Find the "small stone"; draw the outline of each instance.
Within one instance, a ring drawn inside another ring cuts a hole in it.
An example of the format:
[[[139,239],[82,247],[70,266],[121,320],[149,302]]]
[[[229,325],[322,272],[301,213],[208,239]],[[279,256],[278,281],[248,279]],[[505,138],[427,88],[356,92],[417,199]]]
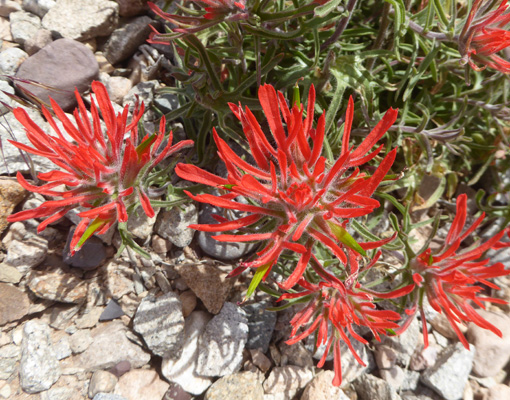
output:
[[[20,347],[14,344],[10,344],[0,347],[0,379],[7,380],[17,371],[17,364],[21,357],[21,351]]]
[[[93,328],[99,321],[100,316],[104,310],[100,307],[94,307],[76,319],[75,323],[78,329],[82,329]]]
[[[424,349],[422,344],[413,355],[410,361],[409,366],[411,370],[417,371],[421,371],[427,368],[432,366],[436,363],[438,355],[440,348],[434,345],[430,345]]]
[[[21,65],[29,56],[26,52],[19,48],[15,47],[11,47],[4,50],[0,52],[0,72],[5,75],[15,75]]]
[[[473,362],[473,372],[477,375],[483,377],[494,376],[510,361],[510,317],[504,314],[491,312],[483,310],[477,310],[479,315],[502,332],[501,338],[489,330],[479,327],[473,323],[469,323],[467,335],[469,342],[473,344],[477,350]]]
[[[195,311],[186,319],[185,324],[184,342],[181,356],[177,359],[169,357],[163,359],[161,370],[166,379],[179,385],[187,392],[196,395],[202,394],[212,383],[212,379],[204,376],[200,376],[196,371],[198,355],[198,344],[199,338],[202,334],[211,318],[209,314],[203,311]]]
[[[391,386],[396,390],[399,390],[402,386],[406,378],[406,375],[404,370],[398,366],[394,366],[386,369],[380,369],[379,371],[381,378],[387,382]],[[418,376],[419,378],[419,373]]]
[[[25,42],[35,36],[40,28],[41,22],[39,17],[31,13],[23,11],[17,11],[19,12],[14,12],[9,15],[10,22],[11,26],[11,33],[14,41],[19,44],[23,46]]]
[[[190,394],[185,391],[184,390],[181,386],[175,383],[171,383],[168,390],[163,398],[163,400],[192,400],[193,398]]]
[[[109,321],[120,317],[125,314],[124,313],[122,309],[119,305],[115,300],[111,299],[102,313],[99,318],[99,321]]]
[[[46,46],[50,44],[53,40],[51,32],[45,29],[39,29],[35,34],[35,35],[27,39],[24,44],[24,48],[28,55],[33,55]]]
[[[310,368],[313,367],[314,363],[312,355],[305,347],[302,342],[291,345],[286,344],[285,342],[280,342],[279,347],[280,353],[282,357],[281,362],[281,366],[288,365],[293,365],[301,367],[306,367]]]
[[[138,15],[143,13],[147,8],[147,0],[116,0],[119,5],[119,15],[123,17],[130,17]]]
[[[129,216],[128,225],[128,229],[131,234],[140,239],[145,240],[151,235],[159,210],[156,210],[155,216],[151,218],[147,216],[140,206],[135,212]],[[107,88],[110,93],[115,87],[117,91],[121,85],[126,86],[121,92],[117,92],[117,97],[124,97],[131,88],[131,83],[128,78],[120,77],[111,77],[108,82]],[[126,85],[130,86],[128,89]],[[112,101],[116,101],[113,98]]]
[[[190,315],[195,308],[197,304],[197,299],[195,294],[190,290],[180,293],[179,297],[182,305],[182,311],[184,318],[185,318]]]
[[[89,347],[93,340],[89,329],[85,329],[83,330],[79,330],[70,337],[69,342],[71,349],[74,354],[78,354],[84,352]]]
[[[334,378],[334,372],[329,370],[324,370],[317,374],[313,379],[306,387],[300,399],[301,400],[349,400],[349,398],[339,387],[333,386],[332,382]]]
[[[7,255],[3,262],[6,264],[15,267],[24,275],[31,269],[42,263],[46,257],[48,249],[48,241],[40,237],[32,236],[22,241],[12,240],[7,249]]]
[[[139,101],[143,101],[147,110],[152,106],[153,100],[153,93],[161,84],[156,80],[150,80],[152,81],[141,82],[135,85],[124,98],[123,103],[123,107],[129,104],[130,108],[130,113],[134,105],[138,96]]]
[[[219,314],[214,317],[208,324],[205,331],[199,340],[199,353],[196,371],[198,374],[208,376],[224,376],[240,370],[242,362],[242,353],[248,338],[248,331],[247,320],[244,313],[241,308],[232,303],[226,302]]]
[[[243,309],[247,314],[249,331],[249,337],[246,346],[247,349],[261,349],[263,353],[267,352],[269,346],[276,322],[277,316],[275,312],[268,311],[267,308],[271,307],[271,303],[266,301],[265,301],[244,306]],[[294,364],[300,366],[304,366],[306,365]],[[311,360],[311,354],[309,360]]]
[[[31,320],[26,323],[23,330],[22,355],[20,365],[20,378],[21,386],[26,393],[37,393],[48,389],[57,381],[60,376],[60,372],[59,363],[50,342],[50,329],[48,325],[35,320]]]
[[[132,56],[136,51],[140,45],[144,44],[150,33],[151,32],[149,24],[154,21],[147,16],[141,16],[127,21],[118,28],[113,31],[103,49],[103,52],[108,61],[112,64],[116,64]]]
[[[132,370],[121,377],[117,383],[114,393],[122,396],[129,400],[138,400],[142,399],[147,400],[161,400],[168,388],[169,384],[160,379],[156,371],[152,370]]]
[[[450,323],[445,315],[437,313],[433,319],[428,320],[434,329],[446,338],[456,340],[458,339],[457,333],[453,329]],[[462,324],[457,324],[458,329],[464,334],[467,332],[467,327]]]
[[[236,373],[219,379],[210,387],[206,393],[204,400],[222,400],[226,399],[233,400],[264,400],[264,390],[261,383],[263,379],[259,373],[247,372],[243,372],[241,373]]]
[[[176,246],[182,248],[189,245],[191,243],[195,230],[188,228],[189,225],[198,223],[198,215],[196,207],[193,203],[190,203],[179,207],[174,207],[169,210],[165,210],[160,213],[155,226],[155,232],[162,237],[168,240]]]
[[[179,264],[174,267],[184,280],[187,285],[202,301],[209,312],[216,314],[220,311],[230,292],[235,282],[235,278],[227,278],[228,273],[218,267],[208,264],[197,264],[192,266]]]
[[[56,0],[23,0],[23,8],[27,11],[42,17],[56,4]]]
[[[400,400],[401,398],[397,393],[395,389],[383,380],[372,375],[368,374],[364,374],[357,379],[353,383],[357,393],[360,400]]]
[[[510,399],[510,387],[506,385],[502,384],[497,384],[489,388],[488,395],[484,400],[506,400]]]
[[[71,255],[70,249],[70,245],[74,235],[75,227],[72,227],[69,231],[64,249],[62,255],[63,262],[69,265],[87,271],[97,269],[106,259],[106,250],[101,240],[97,237],[93,236],[88,239],[79,250],[75,251],[74,255]]]
[[[81,41],[100,36],[106,36],[113,32],[118,22],[118,6],[116,2],[104,0],[83,0],[79,2],[72,0],[58,0],[55,5],[45,14],[42,20],[42,24],[44,28],[50,30],[57,37],[62,37]]]
[[[111,368],[109,372],[113,374],[118,378],[119,378],[123,375],[131,370],[131,363],[125,360],[118,363],[113,367]]]
[[[72,274],[57,270],[56,272],[40,271],[33,271],[27,278],[29,288],[39,298],[67,303],[79,303],[84,301],[87,296],[87,284]]]
[[[416,349],[422,342],[422,336],[420,328],[420,324],[415,317],[408,328],[399,336],[384,336],[381,343],[395,350],[396,354],[398,355],[397,362],[400,366],[405,366],[409,364],[412,355]]]
[[[11,285],[0,283],[0,327],[10,322],[16,321],[28,314],[30,303],[30,299],[26,293]]]
[[[153,250],[158,254],[166,254],[170,251],[172,247],[172,243],[168,240],[156,234],[155,233],[152,237],[151,245]]]
[[[12,212],[15,207],[27,196],[27,192],[17,181],[10,179],[4,178],[0,178],[0,234],[6,229],[8,225],[7,218]]]
[[[0,16],[7,17],[13,12],[20,11],[21,9],[19,2],[11,0],[3,0],[0,4]]]
[[[15,284],[20,282],[23,276],[18,270],[17,268],[9,266],[4,263],[0,263],[0,282],[10,283],[14,283]]]
[[[388,346],[384,345],[377,345],[375,353],[375,358],[377,365],[380,369],[388,369],[395,366],[397,358],[397,354],[395,350]]]
[[[312,369],[294,366],[277,367],[273,368],[269,376],[263,384],[264,392],[267,394],[272,394],[296,391],[304,387],[313,379]]]
[[[182,343],[184,335],[184,320],[182,312],[182,306],[178,296],[174,292],[170,292],[160,297],[148,296],[143,299],[138,308],[133,323],[133,329],[141,335],[152,353],[162,357],[172,356],[178,358],[182,349]]]
[[[270,370],[272,366],[272,362],[269,358],[265,356],[265,354],[261,351],[257,349],[251,349],[249,350],[253,364],[257,367],[264,373],[265,373]]]
[[[116,376],[109,372],[105,371],[95,371],[91,377],[88,391],[88,395],[91,399],[97,394],[102,392],[105,393],[109,393],[113,391],[116,385],[118,380]]]
[[[128,263],[113,259],[111,259],[101,266],[99,270],[105,278],[105,284],[108,296],[118,300],[119,299],[128,294],[134,292],[133,275],[133,271],[131,265]]]
[[[50,326],[55,329],[65,329],[69,324],[72,318],[79,312],[80,306],[71,304],[56,304],[52,309],[50,317]]]
[[[66,358],[72,355],[72,351],[70,345],[68,337],[64,336],[58,342],[54,344],[53,348],[55,352],[57,360],[61,360]]]
[[[447,400],[457,400],[461,399],[466,385],[468,381],[469,374],[473,365],[474,350],[474,346],[471,346],[471,350],[466,350],[460,342],[444,350],[440,355],[436,363],[433,367],[427,369],[421,376],[421,382],[442,396]]]

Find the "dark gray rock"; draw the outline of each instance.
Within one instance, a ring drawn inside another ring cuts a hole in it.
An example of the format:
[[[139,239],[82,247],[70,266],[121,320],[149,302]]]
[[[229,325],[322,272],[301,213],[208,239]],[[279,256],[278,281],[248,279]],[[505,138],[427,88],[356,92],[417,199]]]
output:
[[[135,53],[139,46],[145,43],[151,31],[149,25],[153,20],[147,16],[141,16],[127,21],[114,31],[113,32],[106,43],[103,49],[103,53],[106,58],[111,64],[115,64],[119,62],[123,61],[131,56]]]
[[[27,11],[42,17],[56,4],[56,0],[23,0],[23,9]]]
[[[113,299],[111,299],[102,313],[99,318],[99,321],[109,321],[120,317],[125,314],[124,313],[122,309],[118,303]]]
[[[65,264],[85,270],[93,270],[99,267],[106,259],[106,250],[101,240],[94,236],[90,237],[74,255],[71,255],[70,250],[70,244],[72,240],[75,229],[75,227],[72,227],[69,232],[62,257]]]
[[[265,310],[272,305],[268,302],[261,302],[244,306],[243,309],[247,315],[249,332],[248,340],[246,344],[246,349],[261,349],[263,353],[267,352],[272,335],[276,322],[277,316],[275,312]]]
[[[166,93],[159,96],[155,97],[154,101],[154,105],[158,108],[164,113],[167,113],[172,111],[178,108],[179,106],[179,101],[177,95],[172,93]]]
[[[72,110],[77,105],[74,91],[76,87],[81,94],[88,89],[92,81],[98,77],[99,71],[98,64],[91,50],[81,43],[70,39],[60,39],[51,43],[24,61],[17,72],[16,77],[22,79],[29,79],[60,90],[58,91],[52,90],[27,84],[18,84],[38,97],[43,101],[49,104],[49,97],[51,97],[66,111]]]

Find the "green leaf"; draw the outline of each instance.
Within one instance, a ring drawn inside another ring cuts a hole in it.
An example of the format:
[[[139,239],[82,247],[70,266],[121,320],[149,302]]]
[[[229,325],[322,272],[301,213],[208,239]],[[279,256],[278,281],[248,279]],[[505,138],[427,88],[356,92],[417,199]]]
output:
[[[104,225],[106,221],[102,219],[98,218],[97,218],[92,221],[92,222],[81,237],[78,242],[74,249],[76,252],[83,245],[85,241]]]
[[[329,221],[327,221],[328,225],[337,239],[346,246],[364,256],[368,256],[365,251],[348,232],[344,228]]]
[[[324,17],[333,11],[336,7],[342,3],[342,0],[331,0],[326,3],[314,9],[314,15],[318,17]]]
[[[257,269],[251,282],[249,286],[246,294],[243,300],[244,303],[248,298],[250,298],[266,273],[270,267],[272,263],[268,263],[258,268]]]

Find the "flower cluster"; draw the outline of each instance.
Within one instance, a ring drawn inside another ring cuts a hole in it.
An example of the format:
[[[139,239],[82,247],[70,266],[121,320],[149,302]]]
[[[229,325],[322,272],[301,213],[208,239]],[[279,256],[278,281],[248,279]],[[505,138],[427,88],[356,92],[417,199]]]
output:
[[[42,231],[50,224],[60,219],[70,210],[80,206],[87,209],[79,213],[81,220],[76,229],[71,244],[72,253],[81,247],[86,239],[94,233],[103,234],[116,222],[126,222],[128,218],[128,209],[139,202],[149,218],[155,215],[144,186],[147,174],[158,164],[170,155],[194,143],[190,140],[182,141],[172,147],[172,132],[168,138],[166,145],[162,147],[165,137],[165,118],[161,120],[158,133],[143,137],[139,144],[138,131],[138,123],[144,112],[144,105],[135,104],[132,118],[128,125],[128,106],[120,113],[116,114],[104,85],[94,81],[91,86],[97,100],[91,99],[90,119],[83,101],[76,91],[78,107],[74,112],[75,125],[57,104],[51,99],[53,111],[68,136],[64,136],[50,111],[43,107],[42,112],[57,136],[49,135],[33,122],[23,108],[13,109],[14,116],[24,126],[27,136],[33,147],[18,142],[10,141],[15,146],[32,154],[43,156],[52,161],[59,169],[39,174],[37,178],[48,183],[38,187],[28,183],[19,171],[17,175],[18,182],[27,190],[60,199],[47,201],[35,209],[22,211],[8,217],[9,222],[21,221],[32,218],[47,218],[38,225],[38,232]],[[63,185],[69,189],[58,191],[54,189]],[[103,134],[102,121],[105,127]]]
[[[423,325],[424,343],[428,345],[426,322],[423,301],[425,295],[434,310],[444,314],[464,346],[469,349],[468,343],[457,324],[472,322],[501,336],[501,332],[494,326],[482,318],[476,311],[472,304],[485,309],[483,302],[501,303],[506,304],[503,300],[483,295],[483,289],[480,284],[499,290],[498,286],[488,279],[510,274],[510,270],[505,270],[504,265],[499,262],[491,265],[489,259],[480,259],[484,252],[492,248],[500,248],[505,245],[500,241],[506,231],[500,232],[484,242],[478,241],[465,248],[460,247],[463,241],[471,235],[484,219],[484,214],[477,218],[473,224],[463,232],[466,221],[467,211],[467,197],[464,193],[457,197],[457,212],[442,247],[433,253],[430,248],[425,250],[412,261],[413,279],[417,287],[412,294],[414,298],[414,305],[408,313],[412,316],[403,326],[403,330],[419,308]]]
[[[488,67],[506,73],[510,73],[510,62],[497,55],[498,52],[510,46],[510,31],[504,29],[510,21],[510,12],[508,12],[508,5],[507,0],[503,0],[498,7],[494,10],[487,12],[487,8],[491,6],[494,2],[485,0],[474,0],[465,24],[459,38],[459,51],[464,62],[469,64],[473,69],[478,71]],[[478,67],[474,62],[482,63],[483,67]]]

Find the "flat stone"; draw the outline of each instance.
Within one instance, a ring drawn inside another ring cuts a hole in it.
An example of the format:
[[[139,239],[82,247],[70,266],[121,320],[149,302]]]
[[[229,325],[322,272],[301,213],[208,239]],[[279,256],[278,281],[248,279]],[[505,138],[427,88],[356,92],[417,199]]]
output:
[[[88,271],[96,269],[105,261],[107,256],[105,247],[100,239],[95,236],[89,238],[78,251],[71,255],[70,250],[70,245],[75,231],[75,227],[72,227],[69,231],[64,249],[62,254],[62,258],[65,264]]]
[[[16,321],[28,314],[30,305],[30,300],[27,294],[16,287],[4,283],[0,283],[0,326],[4,325],[10,322]]]
[[[104,0],[82,0],[78,2],[74,0],[57,0],[55,5],[45,14],[42,20],[43,27],[51,31],[55,37],[60,37],[83,41],[100,36],[106,36],[112,33],[118,23],[118,12],[119,8],[116,2]]]
[[[421,382],[442,396],[445,400],[458,400],[462,398],[465,387],[468,381],[468,377],[472,367],[475,350],[474,346],[471,346],[471,350],[467,350],[459,341],[458,343],[447,348],[441,353],[435,365],[424,372],[421,376]]]
[[[33,80],[55,88],[59,91],[50,90],[45,88],[27,84],[18,84],[31,92],[49,105],[49,97],[53,98],[65,111],[71,111],[77,104],[74,92],[76,87],[81,94],[88,90],[92,81],[98,77],[99,67],[92,51],[82,43],[69,39],[59,39],[46,46],[23,62],[16,74],[16,78]],[[67,16],[72,15],[82,19],[86,14],[81,12],[77,14],[70,14],[63,17],[62,21],[69,23]],[[63,0],[79,5],[82,3],[71,0]],[[106,6],[109,1],[101,1]]]
[[[140,45],[144,44],[148,37],[151,31],[149,25],[153,20],[147,16],[142,16],[127,21],[120,26],[120,27],[113,31],[103,49],[103,53],[108,61],[112,64],[115,64],[125,60],[133,55]]]
[[[324,370],[317,374],[306,387],[300,399],[301,400],[349,400],[349,398],[339,387],[333,386],[332,382],[334,378],[334,372],[329,370]]]
[[[313,374],[311,369],[288,365],[283,367],[274,367],[269,376],[263,384],[264,392],[267,394],[271,394],[287,392],[302,389],[313,379]]]
[[[122,322],[118,321],[112,321],[101,325],[91,330],[92,342],[90,346],[82,353],[72,358],[73,364],[86,371],[93,371],[103,369],[107,369],[113,367],[122,361],[129,361],[132,367],[139,368],[148,363],[150,359],[150,354],[144,352],[142,348],[128,339],[126,335],[128,330]]]
[[[69,342],[71,350],[75,354],[83,353],[91,344],[93,340],[89,329],[83,329],[77,331],[69,338]]]
[[[393,387],[383,380],[372,375],[368,374],[364,374],[354,381],[353,384],[360,400],[372,400],[376,399],[381,400],[400,400],[401,398]]]
[[[162,237],[170,241],[174,245],[182,248],[189,245],[191,243],[195,231],[188,228],[189,225],[198,223],[198,215],[196,207],[193,203],[190,203],[179,207],[174,207],[169,210],[161,211],[155,226],[155,232]]]
[[[173,357],[178,358],[182,350],[182,344],[184,337],[184,320],[182,312],[182,306],[178,296],[172,292],[168,292],[167,294],[157,297],[151,295],[144,298],[138,308],[133,321],[133,329],[140,334],[153,354],[163,357]]]
[[[27,53],[21,49],[16,47],[12,47],[4,50],[0,52],[0,72],[3,74],[13,76],[11,75],[15,75],[24,61],[28,59],[29,57]]]
[[[483,310],[477,310],[481,317],[500,330],[503,333],[501,338],[492,332],[482,328],[473,323],[469,323],[467,336],[470,343],[474,344],[476,351],[473,362],[473,372],[477,375],[483,377],[495,376],[510,360],[510,317],[506,314],[490,312]]]
[[[179,264],[174,267],[184,280],[187,285],[202,301],[209,312],[216,314],[220,311],[230,292],[235,282],[236,278],[227,278],[228,273],[216,266],[207,264],[185,265]]]
[[[41,25],[41,21],[39,17],[31,13],[23,11],[19,11],[10,14],[9,16],[11,28],[11,32],[14,42],[24,45],[25,42],[36,35]]]
[[[211,385],[212,379],[208,377],[199,375],[196,371],[198,356],[198,346],[199,338],[202,334],[211,318],[210,314],[203,311],[195,311],[185,320],[184,340],[181,357],[177,359],[169,357],[163,359],[161,370],[166,379],[181,386],[185,391],[195,395],[200,395]]]
[[[232,303],[226,302],[219,314],[214,317],[208,324],[205,331],[199,340],[199,353],[197,366],[196,370],[199,374],[207,376],[224,376],[240,370],[242,362],[242,353],[248,338],[248,331],[247,320],[245,315],[241,308]]]
[[[32,236],[21,241],[16,240],[12,240],[7,247],[7,255],[4,260],[5,264],[15,267],[24,275],[32,269],[40,264],[45,260],[48,250],[48,241],[40,236]]]
[[[109,321],[118,318],[125,314],[124,313],[122,309],[118,303],[115,300],[111,299],[102,313],[99,318],[99,321]]]
[[[0,178],[0,234],[6,229],[8,225],[7,218],[11,214],[13,210],[26,196],[28,192],[15,180],[6,178]]]
[[[68,304],[57,304],[52,307],[50,318],[50,326],[55,329],[65,329],[69,325],[71,320],[78,312],[80,308],[80,305]]]
[[[75,320],[76,327],[79,329],[83,329],[92,328],[96,326],[103,311],[102,307],[94,307],[94,308],[86,310],[80,317]]]
[[[281,356],[281,365],[293,365],[301,367],[313,367],[314,363],[312,355],[305,347],[303,343],[299,342],[292,345],[289,345],[284,342],[280,342],[279,347],[280,352]]]
[[[81,303],[87,298],[87,283],[81,280],[72,274],[59,270],[54,271],[56,272],[42,271],[33,271],[27,278],[29,288],[39,298],[67,303]]]
[[[22,347],[22,355],[20,365],[20,378],[21,386],[26,393],[37,393],[48,389],[60,378],[60,367],[55,353],[51,346],[50,333],[50,329],[47,324],[34,320],[30,320],[24,325]]]
[[[222,400],[226,399],[233,400],[264,400],[264,390],[260,381],[265,378],[260,373],[246,372],[242,372],[220,378],[210,387],[206,393],[204,400]]]
[[[4,380],[8,380],[17,370],[17,364],[21,357],[21,347],[14,344],[7,344],[7,345],[0,347],[0,379]]]
[[[129,263],[113,259],[110,259],[98,269],[103,276],[107,296],[117,300],[121,298],[125,295],[134,292],[133,273],[133,269]]]
[[[397,363],[402,366],[406,366],[409,364],[411,357],[419,345],[423,343],[422,335],[420,327],[420,324],[416,318],[414,319],[406,330],[400,336],[382,336],[382,344],[394,349],[397,355]]]
[[[17,268],[7,265],[4,263],[0,263],[0,282],[11,283],[15,283],[13,284],[19,283],[23,276],[24,275],[20,273]]]
[[[88,392],[89,397],[92,398],[98,393],[104,392],[108,393],[114,390],[117,383],[118,379],[115,375],[109,372],[105,371],[95,371],[91,377]]]
[[[131,370],[120,378],[115,388],[115,394],[118,394],[124,397],[128,400],[138,400],[142,399],[147,400],[161,400],[169,387],[169,384],[160,379],[156,371],[152,370]]]
[[[275,312],[265,310],[272,305],[270,302],[264,301],[244,306],[243,309],[247,315],[248,320],[249,334],[248,341],[246,345],[246,349],[261,349],[263,353],[267,352],[276,322],[277,316]]]
[[[257,349],[251,349],[249,350],[251,358],[253,364],[265,374],[266,372],[270,370],[273,365],[271,361],[261,350]]]

